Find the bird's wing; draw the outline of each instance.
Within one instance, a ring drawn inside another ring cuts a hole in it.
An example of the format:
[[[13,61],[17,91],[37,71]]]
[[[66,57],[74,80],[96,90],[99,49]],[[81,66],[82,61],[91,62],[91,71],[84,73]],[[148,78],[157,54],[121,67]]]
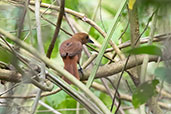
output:
[[[72,57],[76,55],[81,53],[83,47],[82,46],[81,42],[77,41],[69,40],[67,40],[63,42],[60,47],[60,54],[62,58],[63,56],[63,58],[67,56]]]

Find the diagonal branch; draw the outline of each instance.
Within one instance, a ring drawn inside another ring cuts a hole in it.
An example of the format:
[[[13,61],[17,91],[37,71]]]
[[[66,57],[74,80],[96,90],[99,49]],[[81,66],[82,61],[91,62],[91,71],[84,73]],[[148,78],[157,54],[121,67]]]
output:
[[[47,52],[47,57],[50,58],[51,56],[51,54],[53,50],[57,37],[59,32],[62,21],[63,16],[64,14],[65,0],[61,0],[61,3],[59,16],[57,22],[57,24],[53,38]]]

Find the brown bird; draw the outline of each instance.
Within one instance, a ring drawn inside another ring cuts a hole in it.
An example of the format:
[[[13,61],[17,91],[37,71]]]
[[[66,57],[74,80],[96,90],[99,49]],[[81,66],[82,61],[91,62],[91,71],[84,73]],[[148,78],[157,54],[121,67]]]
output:
[[[78,71],[77,66],[77,62],[80,66],[79,62],[81,55],[82,50],[83,48],[83,44],[85,44],[89,42],[89,43],[93,43],[93,41],[89,39],[89,38],[88,34],[84,33],[77,33],[75,34],[69,39],[65,41],[60,45],[60,49],[59,49],[61,57],[62,57],[64,64],[64,69],[71,73],[73,75],[79,80],[80,80],[79,72]],[[68,83],[71,84],[71,82],[63,76],[62,78]]]

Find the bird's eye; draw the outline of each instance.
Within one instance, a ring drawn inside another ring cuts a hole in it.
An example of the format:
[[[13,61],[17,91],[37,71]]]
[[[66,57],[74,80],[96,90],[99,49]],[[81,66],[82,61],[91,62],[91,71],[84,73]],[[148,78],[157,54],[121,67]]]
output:
[[[86,36],[86,39],[90,38],[88,37],[90,36]]]

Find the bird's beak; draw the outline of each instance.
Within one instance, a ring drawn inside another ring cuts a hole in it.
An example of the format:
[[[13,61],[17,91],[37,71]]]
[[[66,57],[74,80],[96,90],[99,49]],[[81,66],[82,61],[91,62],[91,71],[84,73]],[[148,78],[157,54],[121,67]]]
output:
[[[95,43],[90,39],[88,39],[88,43]]]

